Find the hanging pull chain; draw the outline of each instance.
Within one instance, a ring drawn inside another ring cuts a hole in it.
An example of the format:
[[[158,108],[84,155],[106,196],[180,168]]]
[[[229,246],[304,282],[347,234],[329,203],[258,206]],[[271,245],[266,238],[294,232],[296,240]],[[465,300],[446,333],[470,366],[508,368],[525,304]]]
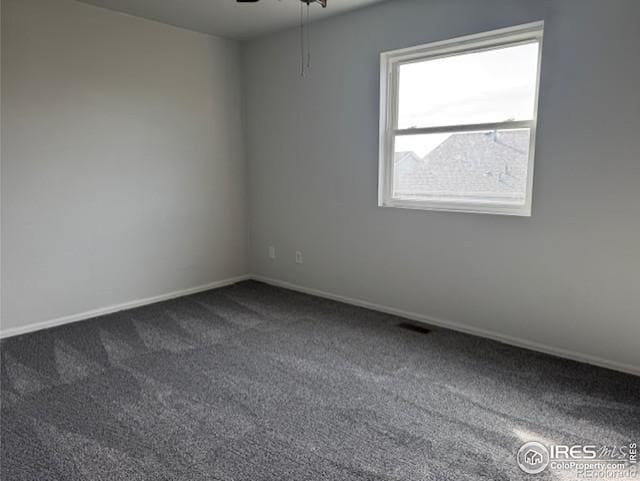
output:
[[[307,47],[307,69],[310,69],[311,63],[311,47],[310,24],[310,3],[307,3],[307,15],[306,19]]]
[[[305,76],[311,65],[311,38],[309,24],[310,26],[310,1],[301,0],[300,5],[300,46],[301,68],[301,77],[305,77]],[[306,15],[305,17],[304,4],[306,2]]]
[[[301,77],[305,77],[305,43],[304,20],[304,7],[302,2],[300,2],[300,47],[301,69]]]

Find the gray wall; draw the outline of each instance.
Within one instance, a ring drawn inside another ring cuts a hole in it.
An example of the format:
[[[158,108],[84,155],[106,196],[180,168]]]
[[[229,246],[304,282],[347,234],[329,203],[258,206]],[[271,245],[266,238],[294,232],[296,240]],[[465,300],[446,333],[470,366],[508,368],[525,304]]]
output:
[[[244,51],[246,143],[250,175],[250,266],[254,273],[291,283],[393,307],[563,351],[640,371],[640,68],[636,48],[640,43],[640,3],[636,0],[395,0],[381,5],[319,23],[313,27],[312,71],[308,78],[299,79],[299,34],[293,30],[252,41]],[[544,19],[546,24],[532,218],[398,210],[377,208],[379,52]],[[275,262],[267,260],[268,245],[276,245],[279,254]],[[294,264],[294,250],[304,250],[304,265]]]
[[[2,330],[7,330],[76,313],[197,286],[246,273],[245,171],[243,162],[239,47],[235,43],[116,13],[68,0],[3,0],[2,21]]]

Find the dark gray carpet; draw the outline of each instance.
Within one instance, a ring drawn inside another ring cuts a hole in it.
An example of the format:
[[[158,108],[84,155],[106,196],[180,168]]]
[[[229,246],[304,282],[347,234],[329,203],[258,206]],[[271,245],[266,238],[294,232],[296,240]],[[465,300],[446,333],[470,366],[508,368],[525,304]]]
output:
[[[226,288],[2,341],[1,476],[3,481],[26,480],[177,480],[294,481],[313,480],[490,480],[533,479],[518,470],[514,455],[522,443],[536,437],[566,443],[618,444],[640,439],[640,379],[444,330],[435,330],[426,334],[399,327],[397,318],[248,281]],[[534,479],[559,479],[546,472]]]

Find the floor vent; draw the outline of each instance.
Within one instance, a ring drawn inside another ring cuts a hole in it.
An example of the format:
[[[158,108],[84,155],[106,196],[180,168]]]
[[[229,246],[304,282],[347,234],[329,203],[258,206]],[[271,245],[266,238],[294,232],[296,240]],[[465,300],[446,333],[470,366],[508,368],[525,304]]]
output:
[[[402,329],[411,331],[423,334],[427,334],[431,332],[431,329],[415,324],[410,323],[406,322],[398,323],[398,327]]]

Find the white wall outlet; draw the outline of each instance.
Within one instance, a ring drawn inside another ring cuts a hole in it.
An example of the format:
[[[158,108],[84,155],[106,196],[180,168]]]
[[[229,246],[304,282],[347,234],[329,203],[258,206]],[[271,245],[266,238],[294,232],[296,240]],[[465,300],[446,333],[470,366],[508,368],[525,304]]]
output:
[[[270,260],[275,260],[276,258],[276,251],[275,246],[269,246],[268,251],[268,256]]]
[[[296,251],[295,254],[295,260],[296,264],[303,264],[303,255],[302,251]]]

